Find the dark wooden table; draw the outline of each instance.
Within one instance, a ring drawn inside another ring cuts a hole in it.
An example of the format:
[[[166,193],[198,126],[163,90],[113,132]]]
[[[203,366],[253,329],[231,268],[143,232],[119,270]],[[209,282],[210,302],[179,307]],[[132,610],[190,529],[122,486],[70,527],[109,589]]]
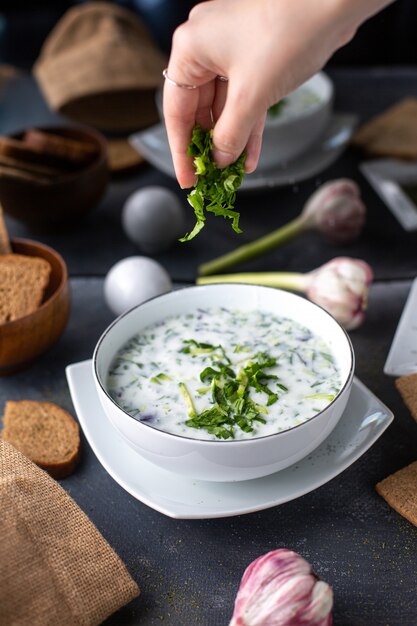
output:
[[[359,181],[368,210],[367,226],[360,240],[349,247],[335,247],[312,233],[261,260],[245,265],[245,269],[308,271],[335,256],[346,255],[366,259],[374,268],[376,279],[370,293],[369,308],[365,324],[351,335],[356,354],[358,377],[392,409],[396,419],[374,446],[346,471],[326,485],[298,499],[266,511],[217,520],[177,521],[164,516],[131,497],[106,473],[84,439],[82,464],[74,475],[61,482],[118,553],[143,591],[140,597],[107,621],[108,625],[135,624],[149,626],[163,622],[173,626],[226,626],[232,611],[233,600],[244,568],[256,557],[278,547],[288,547],[304,555],[335,591],[335,626],[417,626],[417,529],[388,507],[375,491],[376,482],[417,459],[417,426],[395,390],[393,379],[383,375],[383,365],[412,280],[417,274],[417,233],[405,233],[360,174],[357,155],[349,149],[337,162],[319,176],[291,188],[282,188],[254,194],[242,194],[239,200],[244,230],[238,243],[251,240],[297,215],[308,196],[320,183],[344,175]],[[120,214],[124,201],[133,190],[151,184],[162,184],[184,197],[174,181],[148,166],[135,175],[112,182],[102,204],[74,230],[58,234],[35,234],[14,220],[6,219],[11,235],[36,238],[55,247],[65,257],[70,271],[73,302],[70,322],[60,341],[31,368],[12,377],[0,379],[0,407],[8,399],[34,399],[54,401],[73,412],[64,371],[66,365],[90,358],[97,338],[113,318],[103,299],[103,276],[117,260],[140,252],[125,237],[120,224]],[[364,120],[406,95],[417,95],[417,69],[389,70],[333,70],[337,109],[357,113]],[[193,283],[198,263],[235,247],[238,241],[224,221],[213,219],[194,243],[176,246],[166,254],[156,257],[168,270],[176,283]],[[29,77],[22,77],[10,85],[0,112],[0,132],[11,132],[26,125],[47,123],[53,120]]]

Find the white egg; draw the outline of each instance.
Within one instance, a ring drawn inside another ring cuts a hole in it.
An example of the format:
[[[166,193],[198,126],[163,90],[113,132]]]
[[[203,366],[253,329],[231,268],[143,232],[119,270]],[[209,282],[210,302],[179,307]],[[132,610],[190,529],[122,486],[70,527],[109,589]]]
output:
[[[147,186],[130,195],[124,205],[122,212],[122,225],[127,237],[140,247],[144,252],[152,254],[167,250],[185,231],[185,219],[184,210],[180,200],[175,193],[166,188],[157,186]]]
[[[112,312],[118,315],[143,302],[158,295],[168,292],[172,289],[172,285],[170,277],[164,268],[157,262],[152,259],[141,256],[132,256],[124,259],[115,264],[109,271],[106,276],[104,284],[104,294],[105,300]]]

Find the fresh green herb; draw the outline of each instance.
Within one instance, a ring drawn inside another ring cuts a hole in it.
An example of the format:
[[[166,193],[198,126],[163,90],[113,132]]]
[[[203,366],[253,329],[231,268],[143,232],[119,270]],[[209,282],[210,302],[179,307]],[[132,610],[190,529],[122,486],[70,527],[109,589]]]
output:
[[[241,344],[237,344],[233,352],[235,353],[239,353],[243,352],[247,353],[251,351],[251,348],[245,346],[241,346]]]
[[[232,363],[225,353],[224,348],[220,345],[214,346],[214,345],[202,342],[198,342],[192,339],[188,340],[184,340],[183,343],[186,345],[178,352],[185,354],[189,354],[193,357],[200,356],[206,356],[210,358],[214,364],[221,365],[221,361],[217,361],[214,359],[219,358],[219,353],[223,359],[228,363]]]
[[[332,394],[318,393],[311,395],[305,397],[308,399],[321,399],[326,400],[330,402],[334,400],[335,396]]]
[[[188,241],[194,238],[204,227],[206,218],[206,211],[232,220],[232,227],[235,232],[240,233],[239,223],[240,213],[234,209],[237,190],[241,184],[244,174],[245,152],[234,163],[222,169],[217,167],[212,158],[213,143],[212,138],[212,130],[205,130],[198,125],[193,129],[191,141],[187,151],[188,156],[192,156],[197,177],[197,181],[194,188],[187,197],[188,201],[194,209],[197,221],[191,232],[182,237],[179,241]]]
[[[172,379],[171,377],[161,372],[157,376],[150,378],[150,382],[155,383],[160,385],[161,383],[161,381],[171,381]]]
[[[215,346],[211,344],[202,342],[198,342],[192,339],[190,340],[184,340],[183,343],[186,344],[180,351],[180,353],[189,354],[193,356],[211,353],[218,349],[221,346]]]
[[[268,115],[272,117],[278,117],[281,113],[283,109],[286,104],[286,99],[284,98],[271,106],[268,110]]]
[[[188,414],[190,417],[194,417],[197,415],[193,400],[189,391],[186,386],[182,381],[178,385],[187,406],[187,410]]]
[[[213,360],[212,365],[204,368],[200,373],[200,380],[205,383],[211,385],[197,390],[199,394],[211,392],[212,407],[198,414],[191,396],[183,382],[179,385],[187,406],[188,414],[191,419],[185,421],[187,425],[194,428],[203,429],[219,438],[227,439],[234,437],[234,428],[238,427],[245,432],[252,432],[254,428],[254,422],[266,423],[264,417],[268,412],[267,408],[254,402],[249,395],[251,387],[258,392],[263,392],[268,396],[267,407],[278,401],[278,391],[288,391],[284,385],[276,383],[277,390],[273,391],[268,385],[272,381],[276,382],[277,376],[264,371],[276,365],[276,360],[265,353],[258,353],[245,367],[241,367],[236,374],[223,347],[199,343],[194,340],[186,340],[181,352],[195,356],[194,350],[222,351],[222,360]],[[199,356],[205,356],[203,351]]]

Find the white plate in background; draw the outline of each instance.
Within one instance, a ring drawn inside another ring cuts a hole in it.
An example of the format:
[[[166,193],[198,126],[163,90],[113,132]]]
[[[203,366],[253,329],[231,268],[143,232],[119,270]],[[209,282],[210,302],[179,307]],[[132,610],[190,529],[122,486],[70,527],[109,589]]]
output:
[[[246,175],[239,190],[255,190],[290,185],[307,179],[321,172],[331,165],[342,153],[351,137],[357,121],[357,116],[350,114],[335,114],[331,116],[329,125],[320,140],[316,143],[302,155],[293,161],[278,167],[268,168],[259,168],[251,174]],[[164,124],[158,124],[143,131],[134,134],[129,137],[130,144],[139,151],[149,163],[169,176],[174,177],[174,171],[165,128]]]

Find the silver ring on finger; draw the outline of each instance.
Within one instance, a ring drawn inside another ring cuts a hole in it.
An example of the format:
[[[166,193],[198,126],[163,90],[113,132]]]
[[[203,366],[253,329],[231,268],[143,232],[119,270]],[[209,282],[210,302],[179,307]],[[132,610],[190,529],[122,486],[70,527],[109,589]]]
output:
[[[162,73],[163,76],[166,81],[175,86],[182,89],[193,90],[198,88],[198,86],[193,84],[189,84],[181,83],[177,82],[171,78],[168,74],[168,68],[165,68]]]

